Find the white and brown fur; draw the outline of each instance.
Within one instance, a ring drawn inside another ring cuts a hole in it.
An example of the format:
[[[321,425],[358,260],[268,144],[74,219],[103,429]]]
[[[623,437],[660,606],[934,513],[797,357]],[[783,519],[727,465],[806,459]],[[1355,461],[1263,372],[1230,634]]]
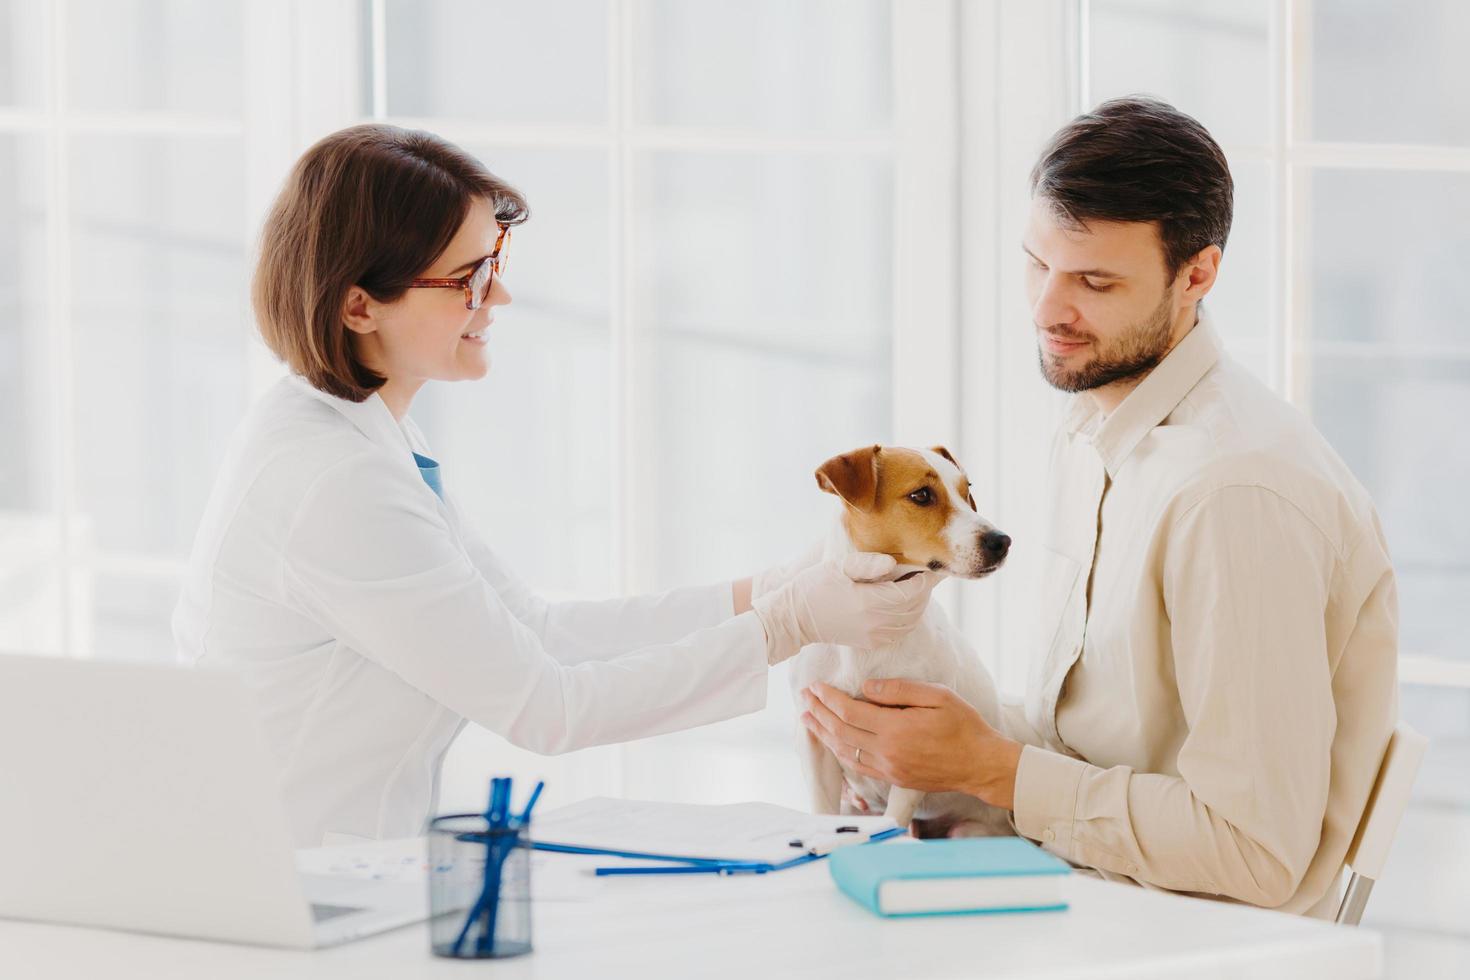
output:
[[[815,473],[820,488],[842,499],[842,514],[828,538],[824,559],[837,559],[856,551],[887,553],[900,563],[895,578],[920,570],[978,580],[1001,567],[1009,541],[977,513],[964,471],[943,446],[927,450],[872,446],[829,459]],[[807,645],[794,661],[791,677],[795,693],[819,680],[858,698],[865,679],[895,677],[944,684],[976,708],[991,726],[999,726],[1000,710],[994,683],[972,648],[950,623],[939,605],[932,602],[916,627],[899,642],[871,651],[830,644]],[[883,783],[854,773],[803,727],[799,735],[799,747],[815,813],[841,812],[844,781],[875,813],[880,809],[900,826],[913,825],[924,836],[970,836],[1012,834],[1005,812],[964,793],[925,793]]]

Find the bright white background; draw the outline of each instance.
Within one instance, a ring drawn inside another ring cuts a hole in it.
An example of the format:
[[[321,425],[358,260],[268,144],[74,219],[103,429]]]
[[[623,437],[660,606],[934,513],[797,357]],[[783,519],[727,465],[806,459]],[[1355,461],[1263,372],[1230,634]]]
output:
[[[508,283],[517,301],[498,318],[488,381],[428,390],[414,408],[466,510],[527,578],[552,595],[600,596],[738,576],[797,552],[832,514],[810,473],[826,456],[875,441],[949,445],[970,468],[981,509],[1017,540],[1006,574],[942,595],[1007,688],[1018,691],[1025,674],[1041,457],[1059,401],[1039,380],[1017,256],[1028,170],[1045,136],[1082,107],[1133,90],[1156,94],[1198,116],[1227,148],[1238,184],[1236,222],[1212,308],[1233,352],[1313,418],[1377,499],[1400,575],[1405,716],[1436,739],[1407,830],[1368,917],[1399,924],[1390,954],[1464,956],[1470,881],[1470,658],[1461,629],[1470,598],[1470,443],[1460,429],[1470,407],[1470,302],[1460,279],[1470,253],[1470,12],[1456,0],[1252,0],[1207,5],[1169,0],[572,0],[468,3],[366,0],[0,0],[0,648],[88,657],[170,659],[167,623],[184,559],[226,439],[249,401],[280,373],[253,335],[246,292],[258,224],[292,160],[321,134],[366,118],[429,128],[466,146],[528,195],[534,219],[519,232]],[[802,801],[783,674],[764,714],[648,742],[543,761],[471,728],[450,757],[445,804],[476,802],[491,770],[547,775],[553,801],[598,792],[673,799]]]

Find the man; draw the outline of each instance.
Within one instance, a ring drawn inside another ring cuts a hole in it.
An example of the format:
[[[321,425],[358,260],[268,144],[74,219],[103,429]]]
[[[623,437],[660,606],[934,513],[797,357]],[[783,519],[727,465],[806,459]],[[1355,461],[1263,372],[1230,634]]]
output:
[[[808,694],[804,722],[844,759],[874,777],[928,791],[959,790],[1014,811],[1015,829],[1056,854],[1106,877],[1330,918],[1336,913],[1340,872],[1396,717],[1397,593],[1385,543],[1368,495],[1311,424],[1228,357],[1200,304],[1215,283],[1231,220],[1233,188],[1224,154],[1197,121],[1160,102],[1133,97],[1104,104],[1059,131],[1032,172],[1032,211],[1023,243],[1042,373],[1051,385],[1076,394],[1053,443],[1050,521],[1040,594],[1042,631],[1024,704],[1007,704],[1002,734],[946,688],[899,680],[869,682],[865,703],[823,686]]]

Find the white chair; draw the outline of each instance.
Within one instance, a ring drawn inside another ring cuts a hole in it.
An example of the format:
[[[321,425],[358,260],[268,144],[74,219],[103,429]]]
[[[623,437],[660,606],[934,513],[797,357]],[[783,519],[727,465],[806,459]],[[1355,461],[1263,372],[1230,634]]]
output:
[[[1376,780],[1345,862],[1352,873],[1336,918],[1336,923],[1357,926],[1360,921],[1374,883],[1381,875],[1399,824],[1408,804],[1413,784],[1427,749],[1429,740],[1406,723],[1399,722],[1390,737]]]

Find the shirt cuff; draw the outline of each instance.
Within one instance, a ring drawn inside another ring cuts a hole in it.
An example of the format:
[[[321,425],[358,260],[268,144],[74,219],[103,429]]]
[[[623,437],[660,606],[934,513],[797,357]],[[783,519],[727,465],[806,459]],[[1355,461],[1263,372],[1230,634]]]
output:
[[[715,615],[714,624],[722,623],[736,616],[734,604],[734,584],[732,580],[717,584],[713,603]]]
[[[1076,806],[1081,780],[1089,765],[1085,762],[1027,744],[1023,749],[1018,765],[1014,795],[1014,822],[1018,834],[1041,843],[1045,849],[1065,859],[1072,860]]]

